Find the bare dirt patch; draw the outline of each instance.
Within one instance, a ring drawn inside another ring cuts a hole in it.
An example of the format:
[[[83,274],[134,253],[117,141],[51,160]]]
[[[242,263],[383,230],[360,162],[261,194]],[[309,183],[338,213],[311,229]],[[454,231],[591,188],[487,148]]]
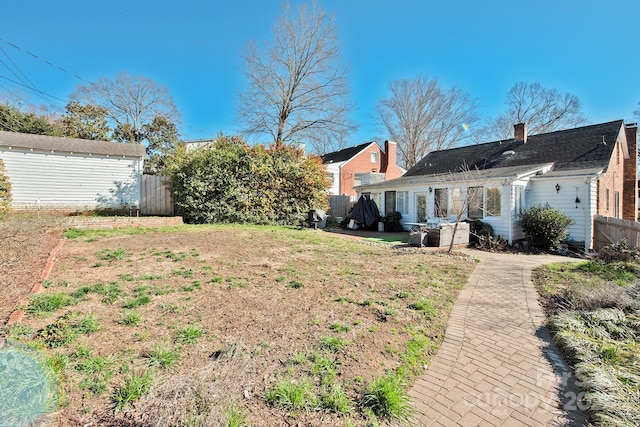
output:
[[[10,215],[0,223],[0,325],[5,322],[13,310],[25,297],[39,280],[50,252],[56,245],[61,237],[62,230],[59,225],[59,218],[47,216]]]
[[[434,352],[441,339],[452,304],[475,264],[471,261],[426,253],[409,253],[379,245],[372,246],[319,231],[264,227],[217,226],[187,227],[178,228],[85,234],[65,242],[43,295],[71,296],[71,303],[48,314],[31,309],[22,324],[21,338],[38,344],[59,367],[64,394],[58,420],[59,425],[99,425],[127,420],[134,425],[167,425],[184,423],[186,413],[211,426],[238,412],[254,426],[293,425],[365,425],[370,419],[358,406],[359,395],[370,379],[415,361],[407,355],[407,342],[426,336],[425,354]],[[323,394],[336,385],[344,391],[349,403],[347,410],[330,410],[318,403],[302,410],[266,402],[266,393],[279,381],[310,382],[313,396],[309,400],[321,403]],[[117,395],[130,377],[149,374],[152,386],[147,394],[113,416]],[[69,321],[96,323],[98,330],[79,332],[68,341],[51,345],[52,325],[62,325]],[[159,348],[178,356],[176,360],[162,367],[157,356]],[[191,340],[185,338],[185,330],[202,332]],[[93,370],[86,367],[97,360],[103,364]]]

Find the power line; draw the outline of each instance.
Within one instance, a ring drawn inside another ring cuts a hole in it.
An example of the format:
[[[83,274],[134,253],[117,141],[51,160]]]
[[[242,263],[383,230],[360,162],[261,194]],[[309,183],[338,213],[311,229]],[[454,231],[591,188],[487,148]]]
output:
[[[24,49],[17,45],[2,38],[0,38],[0,42],[2,42],[18,50],[27,54],[40,61],[61,71],[77,79],[85,82],[91,85],[95,84],[74,73],[39,56],[25,49]]]

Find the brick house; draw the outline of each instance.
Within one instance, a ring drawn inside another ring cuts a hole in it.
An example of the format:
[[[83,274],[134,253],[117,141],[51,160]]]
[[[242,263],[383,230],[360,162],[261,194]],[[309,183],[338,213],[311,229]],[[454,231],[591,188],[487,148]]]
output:
[[[368,194],[379,205],[402,212],[404,223],[451,222],[470,197],[474,200],[463,213],[463,218],[479,219],[491,225],[495,233],[511,243],[525,237],[519,223],[521,210],[547,203],[573,219],[575,223],[568,229],[569,239],[584,245],[585,251],[592,248],[594,235],[593,220],[596,215],[638,221],[637,125],[617,121],[528,136],[525,123],[514,125],[514,138],[432,152],[427,155],[401,177],[386,182],[363,184],[358,189],[359,193]]]
[[[330,190],[331,195],[347,195],[355,198],[357,194],[353,187],[384,181],[402,176],[405,170],[396,164],[396,143],[391,141],[385,141],[384,150],[380,148],[377,142],[373,141],[327,154],[321,157],[323,164],[325,164],[332,183]]]

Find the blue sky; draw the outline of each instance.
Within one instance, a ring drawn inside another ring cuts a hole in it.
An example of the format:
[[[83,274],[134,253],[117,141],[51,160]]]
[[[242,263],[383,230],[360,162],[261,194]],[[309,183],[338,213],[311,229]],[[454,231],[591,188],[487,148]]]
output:
[[[385,133],[376,127],[373,114],[376,101],[386,94],[390,80],[421,75],[439,79],[445,87],[456,85],[478,99],[483,120],[503,112],[505,95],[515,82],[524,81],[578,95],[590,124],[619,119],[631,120],[640,98],[637,19],[640,15],[639,0],[538,0],[446,0],[318,0],[325,10],[336,15],[345,63],[349,66],[353,101],[357,107],[352,117],[361,127],[350,139],[352,146],[376,138],[385,139]],[[102,77],[113,78],[120,70],[150,78],[168,87],[182,115],[182,136],[192,139],[236,132],[240,126],[234,114],[236,95],[243,89],[241,50],[249,40],[267,40],[280,10],[280,0],[213,1],[113,0],[108,2],[78,1],[7,1],[3,2],[0,18],[0,38],[21,47],[22,51],[0,41],[0,59],[6,63],[13,62],[50,101],[63,107],[77,84]],[[0,93],[15,89],[10,71],[0,62]],[[46,102],[27,91],[31,103]],[[32,57],[29,52],[67,72]]]

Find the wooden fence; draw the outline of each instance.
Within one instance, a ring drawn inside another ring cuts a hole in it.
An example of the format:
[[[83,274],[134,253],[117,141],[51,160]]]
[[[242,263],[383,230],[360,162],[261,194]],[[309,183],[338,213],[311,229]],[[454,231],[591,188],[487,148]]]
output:
[[[608,217],[596,216],[594,219],[594,250],[598,251],[606,246],[619,241],[625,238],[630,248],[640,247],[640,222],[630,221]]]
[[[141,187],[141,203],[140,210],[142,215],[147,215],[170,216],[174,215],[174,208],[172,194],[170,189],[168,177],[152,175],[143,175]]]
[[[351,199],[353,197],[347,196],[332,195],[334,196],[330,196],[329,203],[330,207],[327,213],[334,220],[339,217],[343,218],[343,219],[347,217],[351,208],[352,208],[356,201]]]

